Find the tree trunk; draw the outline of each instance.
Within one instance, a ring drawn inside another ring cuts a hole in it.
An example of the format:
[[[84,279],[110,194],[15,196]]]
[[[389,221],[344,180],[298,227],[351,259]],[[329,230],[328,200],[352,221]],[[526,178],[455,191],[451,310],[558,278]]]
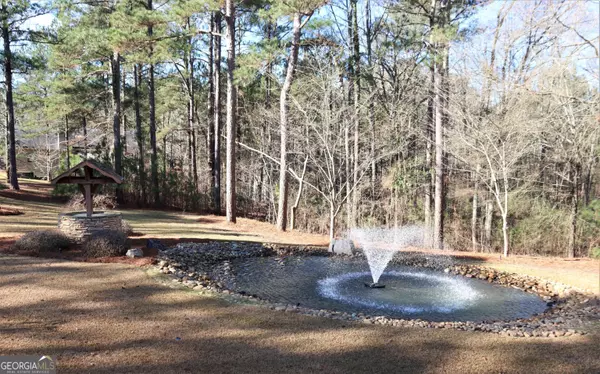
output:
[[[398,192],[397,188],[393,187],[392,192],[392,203],[393,211],[394,227],[396,230],[399,226],[399,219],[398,198]]]
[[[371,92],[368,96],[368,118],[369,128],[371,135],[370,143],[371,171],[371,194],[373,199],[375,195],[376,172],[375,149],[376,140],[375,135],[375,111],[373,97],[373,92],[375,92],[376,87],[374,87],[372,76],[369,76],[368,83]],[[371,0],[366,0],[366,24],[365,31],[367,43],[367,55],[368,73],[372,75],[372,54],[373,30],[371,16]]]
[[[211,33],[209,36],[208,55],[208,61],[207,65],[208,71],[208,87],[207,110],[207,147],[208,165],[210,173],[210,177],[209,190],[211,194],[211,201],[210,208],[214,210],[214,197],[212,194],[212,190],[215,162],[214,155],[215,139],[214,116],[214,102],[215,98],[214,77],[214,35],[211,34],[214,30],[214,14],[211,14],[210,19],[210,29]]]
[[[122,160],[121,137],[121,80],[120,57],[119,53],[115,51],[112,55],[110,63],[111,67],[112,91],[112,106],[113,128],[114,167],[115,172],[120,175],[122,174]],[[120,186],[117,184],[116,192],[117,202],[122,205],[123,202],[123,192]]]
[[[435,183],[435,176],[433,172],[433,154],[434,132],[433,130],[435,122],[434,111],[434,103],[435,69],[432,64],[430,67],[430,81],[429,94],[427,106],[427,116],[425,128],[426,143],[425,145],[426,153],[425,162],[426,176],[424,200],[424,215],[425,233],[424,244],[426,248],[433,248],[433,220],[432,197],[433,187]]]
[[[50,147],[51,147],[48,137],[50,133],[50,125],[48,122],[46,125],[47,129],[47,133],[45,135],[46,152],[45,165],[45,170],[46,180],[49,181],[51,180],[51,166],[52,162],[51,157],[51,151]],[[58,152],[58,159],[60,163],[60,152],[61,148],[60,135],[60,130],[56,135],[57,140],[56,144]]]
[[[307,156],[304,162],[303,170],[299,180],[299,184],[295,202],[293,206],[292,207],[290,219],[290,229],[293,230],[295,229],[295,219],[297,210],[303,190],[304,183],[304,179],[307,167],[308,160]]]
[[[220,155],[221,143],[221,87],[220,83],[221,63],[221,36],[215,35],[214,40],[214,113],[214,160],[213,179],[212,181],[213,187],[212,191],[215,214],[221,214],[221,159]],[[214,16],[214,31],[220,34],[222,28],[221,24],[222,20],[221,12],[217,11]]]
[[[345,177],[346,201],[346,228],[349,229],[352,227],[353,216],[352,211],[352,205],[350,201],[351,191],[352,191],[350,182],[351,178],[351,168],[352,162],[350,150],[350,137],[349,133],[350,129],[350,125],[348,120],[344,120],[344,140],[345,162]]]
[[[492,200],[486,201],[485,210],[484,232],[483,235],[484,240],[483,246],[489,251],[491,250],[492,240],[492,232],[493,210],[494,206]]]
[[[189,41],[190,49],[187,62],[189,74],[188,79],[188,125],[190,137],[190,173],[195,187],[198,188],[197,152],[196,127],[195,102],[194,79],[194,55],[193,38],[190,36]],[[190,21],[188,17],[188,30],[191,30]]]
[[[444,187],[444,158],[443,151],[444,147],[443,142],[443,123],[442,119],[443,113],[442,105],[443,101],[442,96],[442,84],[443,70],[441,64],[436,64],[436,77],[434,86],[435,130],[435,179],[434,202],[434,221],[433,244],[434,249],[443,249],[443,231],[444,225],[443,221],[444,217],[443,205]]]
[[[427,115],[427,120],[425,128],[426,150],[426,173],[428,177],[426,181],[424,201],[425,228],[426,226],[424,243],[427,248],[434,248],[434,219],[433,194],[436,181],[436,176],[433,169],[436,120],[436,113],[435,108],[436,104],[435,97],[437,91],[436,88],[439,83],[436,74],[436,54],[437,54],[435,41],[433,33],[430,33],[429,42],[430,48],[429,52],[431,60],[429,66],[430,80],[428,90]],[[436,26],[435,11],[436,13],[437,0],[431,0],[430,9],[429,26],[432,31]]]
[[[70,145],[69,126],[68,117],[69,116],[65,115],[65,131],[66,149],[67,169],[71,169],[70,150]],[[58,150],[60,157],[60,146]],[[52,180],[48,177],[48,181]]]
[[[4,101],[5,110],[4,115],[4,119],[5,129],[4,127],[5,137],[4,141],[5,145],[4,160],[4,164],[7,180],[7,182],[10,182],[9,174],[10,176],[9,167],[10,169],[9,154],[10,145],[9,138],[8,111],[6,108],[6,100],[2,100]]]
[[[357,10],[357,0],[350,0],[352,19],[352,41],[353,49],[352,53],[354,81],[353,104],[354,129],[353,160],[353,183],[352,206],[353,218],[352,225],[355,226],[358,224],[359,216],[359,211],[358,207],[360,198],[360,189],[358,188],[359,170],[359,148],[360,114],[360,91],[361,87],[360,82],[360,49]]]
[[[448,59],[449,45],[447,41],[443,40],[437,44],[437,50],[434,56],[435,75],[434,92],[435,132],[435,173],[434,206],[434,221],[433,244],[435,249],[444,249],[444,222],[445,200],[446,193],[445,188],[446,171],[445,170],[446,158],[444,137],[446,124],[448,121],[446,108],[448,85],[447,79],[448,69]],[[434,21],[437,28],[444,29],[449,22],[449,18],[450,14],[448,5],[442,2],[439,13]]]
[[[507,215],[506,210],[502,215],[502,219],[503,223],[502,227],[503,237],[503,253],[504,257],[507,257],[509,252],[509,241],[508,228]]]
[[[154,63],[151,61],[148,71],[149,101],[149,127],[151,151],[151,179],[152,187],[153,205],[158,206],[160,205],[160,193],[158,173],[158,159],[156,137],[156,116],[155,95],[154,72]],[[153,32],[153,28],[150,24],[148,27],[148,36],[152,39]],[[152,11],[153,7],[152,0],[148,0],[148,10]],[[150,59],[152,61],[153,53],[153,48],[151,44],[150,49]]]
[[[120,98],[121,102],[121,129],[122,133],[121,146],[121,152],[122,158],[127,152],[127,120],[125,104],[126,103],[126,99],[125,95],[126,91],[126,87],[127,73],[126,68],[123,68],[121,82],[121,94]]]
[[[281,138],[280,159],[279,197],[278,205],[277,228],[282,231],[286,231],[287,225],[288,186],[287,183],[287,158],[288,102],[288,97],[294,77],[295,70],[298,58],[299,46],[302,25],[300,13],[296,13],[293,17],[293,36],[290,54],[288,59],[286,76],[281,90],[280,99],[280,134]]]
[[[227,48],[227,108],[226,120],[227,134],[226,157],[226,221],[232,223],[236,223],[236,175],[235,166],[236,160],[235,149],[236,145],[235,141],[236,137],[236,88],[234,82],[235,60],[235,11],[234,0],[226,0],[225,10],[225,14],[227,29],[227,37],[228,41]]]
[[[8,11],[4,2],[3,1],[0,14],[3,16],[2,34],[4,45],[4,75],[6,91],[6,107],[8,114],[7,128],[9,143],[9,155],[8,159],[9,180],[10,188],[14,190],[20,190],[17,177],[16,147],[15,130],[15,120],[13,96],[12,77],[12,54],[10,44],[10,32],[8,22]]]
[[[335,212],[334,205],[333,201],[330,201],[330,213],[329,232],[329,238],[331,242],[334,238],[335,228]]]
[[[570,258],[574,258],[575,256],[576,243],[578,210],[579,200],[579,186],[580,172],[581,168],[580,165],[571,166],[573,169],[572,173],[571,194],[570,200],[571,220],[567,257]]]
[[[84,115],[82,119],[83,136],[84,146],[84,158],[87,159],[88,153],[88,147],[87,128],[87,119],[85,115]]]
[[[141,66],[137,63],[134,67],[134,106],[136,130],[136,137],[138,148],[138,170],[141,192],[141,201],[142,205],[145,205],[147,201],[146,190],[146,184],[145,180],[146,176],[145,172],[144,151],[144,142],[142,128],[142,123],[140,107],[140,95],[139,91],[142,80]]]
[[[473,198],[472,205],[471,231],[472,237],[472,250],[477,251],[478,244],[477,239],[477,227],[478,213],[477,215],[478,209],[478,177],[480,166],[478,165],[476,169],[475,181]]]
[[[588,206],[590,202],[590,194],[592,190],[593,184],[593,177],[592,173],[595,169],[595,165],[596,157],[590,157],[589,162],[588,160],[587,170],[584,181],[582,182],[583,186],[583,202],[584,206]],[[592,148],[590,154],[593,155],[595,154],[594,149],[596,144],[592,144]]]

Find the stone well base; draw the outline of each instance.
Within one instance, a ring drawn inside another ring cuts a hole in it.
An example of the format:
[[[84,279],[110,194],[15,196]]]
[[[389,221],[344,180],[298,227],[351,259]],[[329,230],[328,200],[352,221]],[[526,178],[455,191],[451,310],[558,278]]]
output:
[[[91,217],[87,217],[86,212],[73,212],[69,213],[63,213],[59,214],[58,223],[59,230],[77,242],[83,242],[95,232],[102,230],[122,230],[122,215],[118,212],[112,212],[108,213],[102,212],[95,212]]]

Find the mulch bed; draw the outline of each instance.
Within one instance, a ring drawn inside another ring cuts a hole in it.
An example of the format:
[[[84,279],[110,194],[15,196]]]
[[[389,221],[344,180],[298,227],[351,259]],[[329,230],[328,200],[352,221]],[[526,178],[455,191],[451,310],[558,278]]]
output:
[[[68,250],[47,252],[41,253],[29,251],[15,251],[11,249],[12,245],[19,237],[8,237],[0,238],[0,253],[15,254],[25,256],[44,258],[62,259],[72,261],[95,263],[119,263],[137,266],[146,266],[156,263],[155,257],[159,254],[157,248],[149,248],[145,247],[147,238],[141,238],[139,233],[135,233],[128,238],[132,248],[138,248],[143,249],[144,257],[140,258],[130,258],[125,256],[90,258],[86,257],[80,245],[72,245]],[[159,239],[162,244],[168,247],[172,247],[181,242],[206,242],[210,240],[202,239],[193,240],[187,239],[177,239],[170,238],[166,239]]]
[[[42,258],[60,259],[72,261],[94,263],[116,263],[127,264],[137,266],[146,266],[155,263],[155,257],[158,253],[156,249],[142,248],[145,257],[139,258],[130,258],[126,256],[103,257],[95,258],[90,258],[85,255],[80,245],[72,245],[69,249],[61,251],[54,251],[41,253],[30,251],[16,251],[11,249],[12,244],[16,241],[17,238],[0,238],[0,253],[11,254]]]

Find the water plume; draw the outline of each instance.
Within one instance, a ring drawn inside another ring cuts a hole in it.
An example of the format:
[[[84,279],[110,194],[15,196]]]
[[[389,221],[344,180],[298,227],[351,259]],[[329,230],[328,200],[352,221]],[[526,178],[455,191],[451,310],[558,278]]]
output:
[[[356,228],[349,230],[347,237],[363,250],[367,259],[373,281],[376,284],[396,252],[411,246],[421,246],[424,232],[423,228],[418,226],[405,226],[396,228]]]

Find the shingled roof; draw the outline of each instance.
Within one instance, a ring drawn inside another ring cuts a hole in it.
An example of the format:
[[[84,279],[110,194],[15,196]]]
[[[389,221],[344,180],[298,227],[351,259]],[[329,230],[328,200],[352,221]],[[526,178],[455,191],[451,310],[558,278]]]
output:
[[[63,173],[52,179],[51,184],[73,183],[75,184],[83,182],[84,178],[80,176],[73,176],[77,171],[85,168],[86,166],[98,172],[102,177],[92,177],[97,184],[102,184],[111,183],[122,184],[124,180],[123,176],[118,175],[115,171],[106,167],[94,160],[89,159],[81,162]]]

